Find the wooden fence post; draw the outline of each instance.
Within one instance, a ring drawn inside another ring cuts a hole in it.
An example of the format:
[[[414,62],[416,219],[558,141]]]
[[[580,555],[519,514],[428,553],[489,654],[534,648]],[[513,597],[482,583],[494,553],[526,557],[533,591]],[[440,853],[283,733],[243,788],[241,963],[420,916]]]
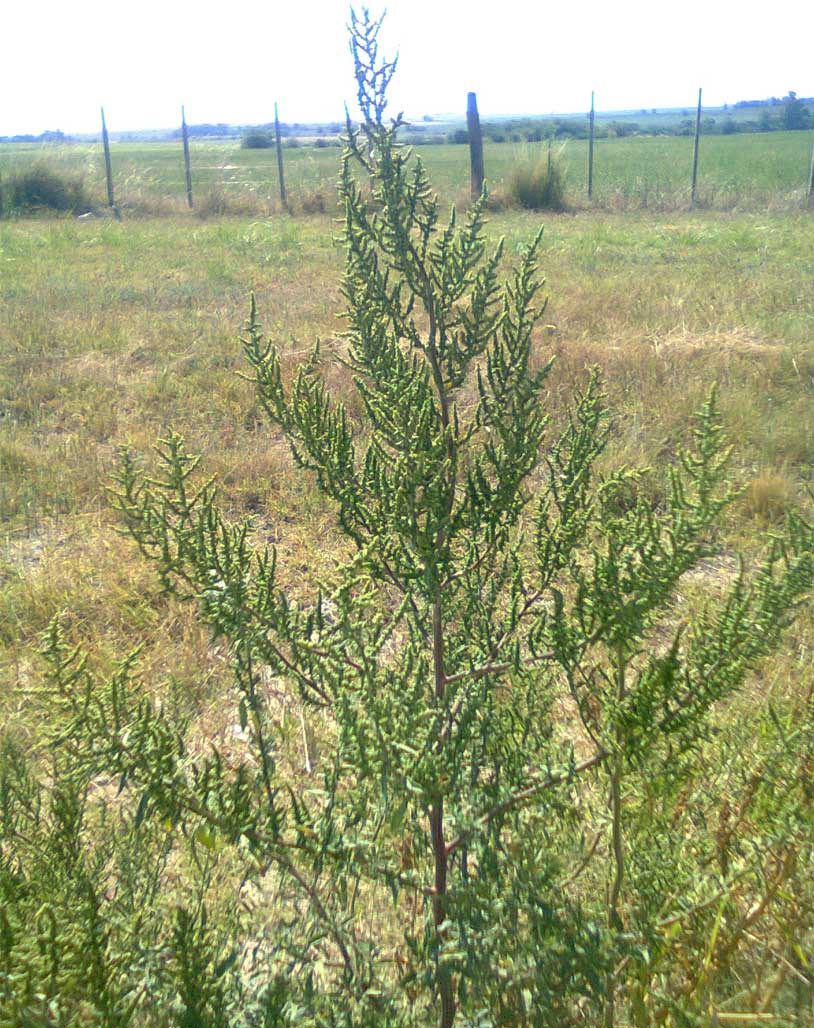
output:
[[[471,193],[474,199],[480,196],[483,190],[484,177],[483,144],[476,96],[475,92],[469,92],[467,98],[467,124],[470,152],[471,176]]]
[[[275,140],[278,174],[281,202],[285,211],[289,213],[284,177],[283,157],[280,125],[278,115],[278,106],[275,101],[274,106]]]
[[[589,116],[589,134],[588,157],[588,175],[587,194],[589,199],[592,199],[593,187],[593,152],[594,148],[595,114],[594,91],[591,92],[591,106]]]
[[[702,89],[699,87],[695,129],[693,160],[691,196],[691,202],[695,205],[697,197],[697,177],[699,146],[702,105]]]
[[[102,133],[102,138],[105,162],[106,178],[108,205],[114,213],[117,218],[120,216],[114,200],[112,169],[108,131],[107,130],[104,109],[102,106],[101,111]]]
[[[182,115],[182,138],[185,172],[187,205],[189,209],[193,209],[193,200],[191,170],[188,133],[183,104],[181,109]]]

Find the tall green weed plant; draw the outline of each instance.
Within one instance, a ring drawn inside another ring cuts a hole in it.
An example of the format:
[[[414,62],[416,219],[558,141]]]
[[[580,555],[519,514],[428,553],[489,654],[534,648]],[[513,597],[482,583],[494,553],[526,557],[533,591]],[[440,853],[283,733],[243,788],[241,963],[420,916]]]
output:
[[[222,1025],[701,1025],[723,1004],[730,1015],[781,1001],[785,979],[750,994],[739,959],[776,949],[803,980],[812,924],[784,895],[810,891],[811,801],[804,772],[812,711],[806,700],[766,717],[735,747],[716,741],[717,716],[779,642],[812,587],[813,529],[790,513],[760,560],[692,602],[692,584],[715,551],[715,525],[734,496],[714,390],[698,414],[657,508],[637,486],[644,470],[597,471],[613,428],[596,375],[575,389],[567,419],[554,431],[535,328],[544,309],[536,238],[506,276],[502,246],[486,246],[483,198],[461,219],[443,220],[423,167],[398,142],[400,119],[385,121],[386,95],[396,65],[378,58],[378,23],[365,12],[351,21],[351,43],[362,121],[347,125],[338,191],[344,215],[346,347],[341,355],[359,397],[354,416],[328,390],[319,346],[290,380],[253,304],[243,343],[262,407],[301,470],[331,502],[347,548],[323,582],[289,584],[276,549],[253,542],[252,523],[232,524],[219,512],[216,491],[176,433],[160,441],[155,472],[124,451],[112,496],[125,530],[155,567],[164,589],[194,604],[232,660],[234,744],[196,737],[182,704],[161,703],[131,653],[112,676],[97,675],[55,621],[47,638],[48,686],[59,715],[53,735],[54,768],[38,781],[15,750],[4,757],[0,980],[3,1024],[34,1023],[17,1000],[23,979],[43,1023]],[[83,881],[88,902],[72,898]]]

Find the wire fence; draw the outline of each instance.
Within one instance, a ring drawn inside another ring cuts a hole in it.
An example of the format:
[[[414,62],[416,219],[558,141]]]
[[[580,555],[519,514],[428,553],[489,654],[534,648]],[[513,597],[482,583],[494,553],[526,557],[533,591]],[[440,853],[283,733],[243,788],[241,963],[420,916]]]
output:
[[[593,93],[584,139],[520,144],[483,139],[475,94],[467,94],[467,131],[453,134],[458,145],[431,146],[432,137],[407,130],[406,141],[414,140],[443,201],[454,202],[479,194],[485,182],[495,205],[512,203],[509,181],[519,164],[555,158],[566,183],[568,207],[669,210],[704,206],[717,209],[814,207],[814,131],[703,135],[702,95],[699,89],[694,135],[630,135],[618,138],[597,138]],[[90,144],[0,145],[0,214],[3,209],[3,181],[26,163],[46,157],[52,164],[87,181],[89,197],[99,197],[102,172],[105,200],[100,203],[118,217],[124,212],[151,214],[170,213],[183,205],[203,215],[268,213],[275,211],[319,213],[331,210],[337,168],[336,151],[338,137],[298,138],[279,120],[276,103],[274,127],[258,144],[249,137],[228,143],[192,137],[182,108],[178,143],[111,142],[104,108],[101,113],[101,169],[98,148]]]

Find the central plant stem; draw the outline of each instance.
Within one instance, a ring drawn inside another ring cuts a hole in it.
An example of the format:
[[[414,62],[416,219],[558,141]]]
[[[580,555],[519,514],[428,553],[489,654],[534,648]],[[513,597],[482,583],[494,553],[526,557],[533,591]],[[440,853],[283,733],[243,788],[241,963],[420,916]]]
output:
[[[625,876],[625,858],[622,825],[622,786],[623,760],[621,755],[624,741],[622,728],[617,724],[614,734],[615,742],[615,754],[611,765],[610,780],[610,799],[612,832],[613,878],[608,897],[607,908],[608,928],[614,932],[620,932],[623,926],[619,907],[619,903]],[[603,1028],[614,1028],[615,1020],[615,993],[618,982],[615,974],[612,970],[608,976],[606,991],[607,996],[604,1014]],[[617,651],[617,668],[616,699],[620,710],[627,694],[626,677],[626,662],[621,646]]]
[[[441,959],[440,951],[445,935],[444,924],[447,918],[447,881],[448,859],[444,833],[444,804],[442,795],[438,795],[431,805],[430,816],[430,828],[434,860],[433,915],[439,951],[436,961],[436,974],[441,1004],[440,1028],[452,1028],[456,1012],[452,977],[448,968]],[[443,702],[446,682],[444,668],[444,646],[441,603],[438,597],[433,606],[433,655],[435,698],[439,706]],[[436,749],[441,754],[443,747],[443,738],[440,734]]]
[[[444,803],[439,784],[439,791],[432,803],[430,811],[430,826],[434,863],[433,914],[438,952],[436,959],[436,977],[441,1004],[440,1028],[452,1028],[456,1012],[453,977],[448,967],[441,958],[441,949],[446,937],[448,853],[444,833]],[[441,424],[445,437],[446,452],[449,463],[449,476],[446,492],[445,515],[448,520],[454,505],[455,491],[455,449],[450,428],[450,402],[438,350],[439,328],[432,289],[425,272],[424,281],[426,292],[424,299],[429,321],[426,353],[438,398]],[[446,682],[444,651],[443,618],[440,586],[436,584],[436,591],[432,611],[432,641],[435,701],[440,714],[444,702]],[[436,556],[443,552],[446,541],[443,527],[439,527],[435,542]],[[441,756],[444,748],[444,734],[440,729],[435,751]],[[439,333],[443,341],[443,330]]]

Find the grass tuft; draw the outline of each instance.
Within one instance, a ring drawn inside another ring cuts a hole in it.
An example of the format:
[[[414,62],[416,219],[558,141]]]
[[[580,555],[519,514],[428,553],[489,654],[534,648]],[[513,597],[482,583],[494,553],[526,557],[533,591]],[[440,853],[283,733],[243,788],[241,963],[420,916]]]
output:
[[[201,219],[231,217],[251,217],[268,215],[270,208],[270,202],[253,191],[244,190],[238,191],[227,189],[225,185],[215,181],[195,200],[195,212]]]
[[[560,153],[553,153],[550,146],[545,157],[529,157],[519,161],[512,167],[506,181],[506,187],[509,198],[523,209],[537,210],[563,211],[567,208],[566,199],[566,176]]]
[[[748,484],[744,493],[744,501],[747,512],[751,517],[768,523],[779,521],[788,513],[793,503],[794,487],[785,475],[770,471],[766,471],[758,475]]]
[[[91,210],[93,205],[82,176],[58,168],[43,160],[38,160],[26,168],[13,171],[0,185],[0,214],[27,214],[42,210],[81,213]]]

